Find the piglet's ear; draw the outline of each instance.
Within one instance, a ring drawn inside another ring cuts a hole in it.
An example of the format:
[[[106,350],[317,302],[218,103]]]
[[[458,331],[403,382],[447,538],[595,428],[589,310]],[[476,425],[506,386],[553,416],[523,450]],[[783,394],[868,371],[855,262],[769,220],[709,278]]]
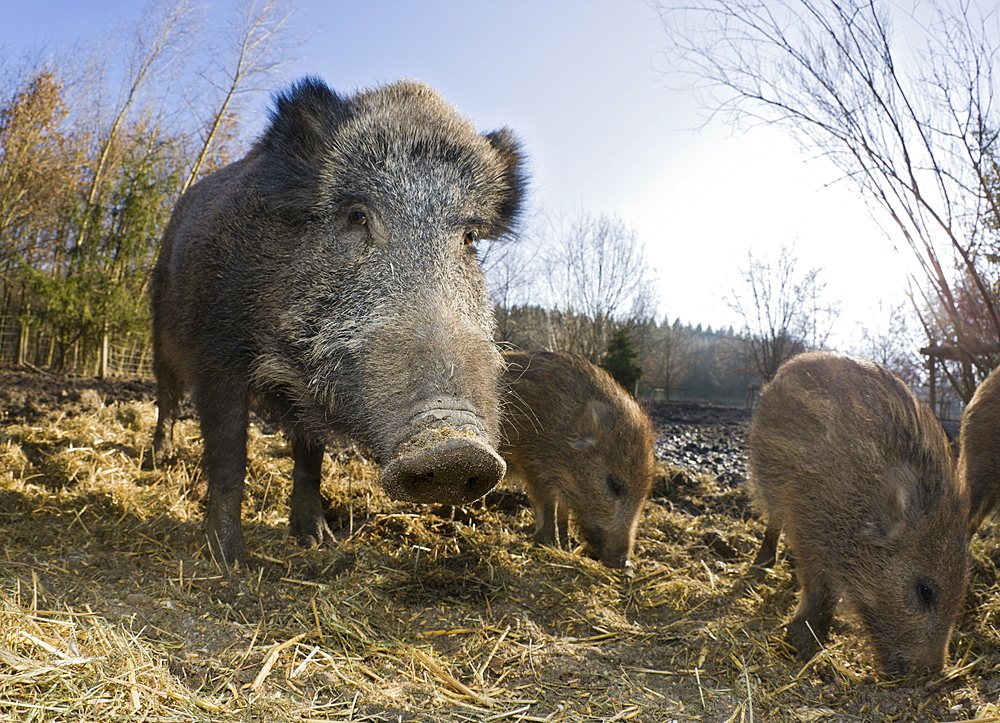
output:
[[[882,524],[879,532],[888,542],[896,539],[906,527],[908,518],[912,512],[915,498],[920,482],[912,471],[904,467],[895,466],[887,469],[881,486],[881,509]]]
[[[569,440],[570,447],[579,450],[584,450],[594,445],[605,433],[607,427],[610,423],[611,414],[607,404],[597,400],[591,400],[586,405],[579,421],[583,433],[579,436]]]

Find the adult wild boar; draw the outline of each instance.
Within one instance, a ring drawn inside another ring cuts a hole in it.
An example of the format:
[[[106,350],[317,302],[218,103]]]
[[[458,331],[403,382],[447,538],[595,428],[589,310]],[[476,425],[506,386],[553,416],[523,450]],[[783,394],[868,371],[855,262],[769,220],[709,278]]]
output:
[[[507,129],[481,135],[432,89],[418,82],[403,82],[340,97],[319,80],[308,78],[276,96],[269,126],[244,158],[202,179],[180,198],[165,233],[152,281],[155,367],[159,410],[154,446],[160,456],[170,454],[172,427],[183,392],[190,391],[200,417],[209,494],[206,529],[212,554],[227,565],[245,557],[240,515],[246,460],[246,431],[250,407],[280,423],[290,438],[294,462],[289,531],[303,543],[318,543],[328,536],[319,489],[324,444],[330,434],[345,433],[368,447],[381,466],[382,487],[395,499],[460,504],[480,497],[502,478],[506,466],[495,450],[499,419],[498,383],[502,360],[493,343],[494,320],[474,243],[511,233],[523,196],[523,162],[518,145]]]
[[[969,490],[970,506],[969,533],[974,534],[1000,503],[1000,368],[992,372],[977,389],[963,414],[960,436],[960,453],[957,473]]]
[[[882,669],[891,675],[940,671],[946,658],[949,637],[966,589],[968,564],[968,492],[955,478],[947,438],[936,419],[891,372],[874,363],[828,353],[805,353],[785,363],[762,392],[749,435],[749,469],[752,492],[767,515],[767,531],[755,565],[773,564],[778,537],[783,530],[794,553],[801,591],[798,608],[787,629],[788,640],[803,660],[810,658],[827,636],[839,598],[843,595],[860,615]]]
[[[637,403],[608,373],[578,355],[561,352],[506,352],[505,411],[502,422],[501,452],[511,472],[524,482],[536,517],[535,541],[550,545],[567,542],[568,519],[571,511],[585,541],[587,554],[613,568],[627,567],[634,544],[639,517],[651,487],[655,466],[650,422]]]

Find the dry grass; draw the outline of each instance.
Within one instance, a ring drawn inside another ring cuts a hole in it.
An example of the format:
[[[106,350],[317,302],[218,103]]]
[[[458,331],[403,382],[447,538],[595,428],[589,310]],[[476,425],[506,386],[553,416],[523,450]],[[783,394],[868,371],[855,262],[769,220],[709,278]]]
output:
[[[375,488],[373,467],[354,454],[328,460],[325,490],[341,540],[323,549],[300,550],[286,537],[290,459],[282,438],[252,429],[250,474],[244,524],[259,564],[228,579],[205,558],[200,504],[187,493],[198,483],[200,443],[194,423],[184,422],[179,460],[165,469],[151,469],[147,454],[155,414],[151,403],[127,402],[34,425],[9,425],[0,432],[0,544],[6,563],[0,587],[0,720],[25,721],[880,721],[1000,720],[1000,524],[994,523],[974,542],[973,586],[952,645],[952,667],[936,681],[878,681],[858,626],[848,615],[840,615],[830,646],[806,666],[795,663],[784,647],[781,626],[794,606],[795,583],[787,560],[763,577],[746,575],[761,531],[740,490],[721,490],[714,480],[670,469],[641,526],[637,573],[631,580],[573,553],[532,546],[527,539],[532,517],[524,496],[510,489],[489,495],[487,507],[455,513],[391,502]]]

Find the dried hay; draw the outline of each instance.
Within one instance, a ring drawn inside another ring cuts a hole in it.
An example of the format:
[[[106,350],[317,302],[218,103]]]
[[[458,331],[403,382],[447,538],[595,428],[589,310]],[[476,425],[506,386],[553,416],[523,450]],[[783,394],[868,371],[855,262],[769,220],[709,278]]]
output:
[[[244,525],[258,564],[228,579],[206,557],[201,526],[199,436],[194,422],[181,422],[175,462],[153,469],[148,450],[154,419],[152,403],[106,401],[105,407],[41,424],[7,426],[0,435],[0,544],[7,562],[0,588],[0,720],[49,721],[863,721],[1000,720],[1000,524],[992,522],[974,542],[973,588],[952,643],[952,667],[937,680],[900,684],[878,680],[856,620],[841,613],[829,646],[805,666],[794,661],[785,647],[781,626],[793,610],[796,585],[787,559],[765,574],[747,575],[761,531],[739,490],[724,489],[713,479],[665,469],[670,486],[658,491],[641,526],[636,574],[630,579],[572,552],[536,547],[528,541],[533,518],[522,493],[506,489],[490,494],[485,507],[452,511],[392,503],[374,485],[375,469],[350,448],[329,455],[324,489],[339,542],[322,549],[300,550],[287,537],[287,498],[292,460],[282,437],[252,428]]]

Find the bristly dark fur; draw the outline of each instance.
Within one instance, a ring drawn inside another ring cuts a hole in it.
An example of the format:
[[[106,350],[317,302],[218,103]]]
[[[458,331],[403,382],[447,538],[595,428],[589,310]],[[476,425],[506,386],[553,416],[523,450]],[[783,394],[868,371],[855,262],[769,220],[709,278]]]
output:
[[[321,210],[324,199],[317,195],[319,176],[327,169],[338,144],[340,127],[350,119],[366,112],[370,90],[348,98],[341,98],[316,77],[306,77],[286,90],[275,94],[267,128],[255,145],[255,151],[268,155],[274,172],[263,181],[276,208],[294,223],[308,221]],[[514,234],[518,225],[526,193],[527,180],[524,155],[514,134],[506,127],[483,135],[504,163],[499,179],[491,179],[504,187],[504,194],[488,236],[493,238],[508,237]],[[469,148],[455,144],[444,134],[413,137],[409,150],[410,155],[468,168],[470,173],[475,173]],[[398,141],[400,128],[373,129],[366,139],[370,147],[385,149]],[[412,83],[412,89],[401,92],[400,97],[421,101],[440,102],[436,97],[428,95],[423,87]],[[365,165],[361,158],[355,158],[359,166]]]
[[[328,151],[328,140],[349,114],[349,103],[337,95],[320,78],[306,77],[286,90],[275,94],[267,128],[254,146],[254,152],[267,155],[271,171],[266,178],[260,179],[274,206],[281,211],[291,224],[307,222],[316,205],[322,161]]]
[[[506,236],[512,234],[520,221],[526,194],[527,180],[527,175],[525,171],[524,155],[512,131],[506,128],[485,134],[485,136],[506,161],[506,169],[504,177],[504,182],[510,190],[509,196],[501,206],[501,215],[505,220],[504,224],[498,229],[499,235]]]
[[[170,454],[170,433],[181,396],[190,389],[201,419],[209,492],[208,529],[212,553],[228,564],[244,556],[240,516],[249,408],[268,414],[288,432],[295,462],[289,520],[293,536],[310,545],[329,538],[319,491],[323,446],[331,436],[345,434],[368,448],[383,467],[382,485],[390,495],[413,501],[462,504],[482,495],[500,480],[505,466],[497,451],[501,359],[493,339],[496,323],[473,241],[512,234],[523,200],[525,182],[521,149],[507,129],[483,136],[435,91],[422,83],[407,80],[341,98],[317,78],[306,78],[276,96],[267,129],[245,157],[205,177],[182,195],[169,222],[153,275],[154,357],[160,412],[154,444],[160,457]]]

